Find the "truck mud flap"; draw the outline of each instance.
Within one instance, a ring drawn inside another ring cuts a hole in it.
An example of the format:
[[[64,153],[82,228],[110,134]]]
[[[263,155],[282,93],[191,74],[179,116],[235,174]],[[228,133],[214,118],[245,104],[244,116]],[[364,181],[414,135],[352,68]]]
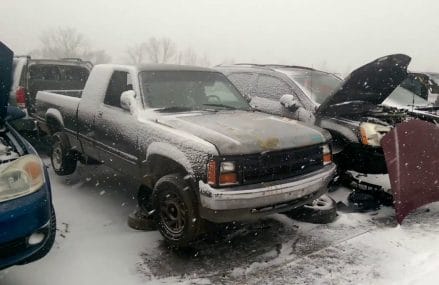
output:
[[[411,212],[419,207],[435,201],[439,201],[439,178],[438,174],[439,164],[439,126],[431,123],[419,120],[412,120],[398,125],[382,139],[381,144],[384,150],[385,158],[389,174],[390,181],[394,196],[394,202],[397,222],[401,224],[405,217]]]

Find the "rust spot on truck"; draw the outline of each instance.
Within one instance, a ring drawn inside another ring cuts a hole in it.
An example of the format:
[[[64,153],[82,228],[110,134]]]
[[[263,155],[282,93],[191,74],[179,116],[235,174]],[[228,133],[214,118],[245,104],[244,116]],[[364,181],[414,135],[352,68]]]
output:
[[[260,147],[265,150],[269,150],[277,148],[279,144],[279,139],[277,138],[269,138],[262,140],[258,140],[258,142]]]

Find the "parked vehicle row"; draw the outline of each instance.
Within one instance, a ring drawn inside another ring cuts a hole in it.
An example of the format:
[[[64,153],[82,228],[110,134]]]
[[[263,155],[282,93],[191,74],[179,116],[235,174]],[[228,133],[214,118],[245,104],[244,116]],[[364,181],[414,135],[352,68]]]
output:
[[[432,82],[428,92],[415,88],[421,77],[408,74],[407,69],[411,59],[407,55],[397,54],[380,58],[354,71],[344,80],[332,74],[299,66],[241,64],[219,67],[215,69],[173,65],[98,65],[94,67],[84,61],[67,59],[58,61],[30,60],[21,68],[22,61],[16,59],[14,78],[25,76],[25,82],[15,80],[9,103],[27,108],[32,127],[53,137],[51,160],[54,171],[60,176],[74,173],[78,162],[85,164],[104,164],[139,182],[138,202],[141,210],[152,218],[167,242],[177,246],[186,246],[195,240],[205,230],[207,222],[220,223],[258,218],[272,213],[287,212],[299,218],[317,216],[312,213],[316,198],[335,208],[333,201],[324,195],[338,168],[339,173],[351,170],[366,173],[386,173],[387,169],[380,141],[396,124],[412,118],[420,118],[432,121],[436,118],[432,111],[418,108],[404,108],[392,106],[405,97],[399,94],[410,92],[424,100],[433,93]],[[27,86],[24,104],[18,95],[22,85]],[[328,222],[336,218],[334,212],[322,219]]]

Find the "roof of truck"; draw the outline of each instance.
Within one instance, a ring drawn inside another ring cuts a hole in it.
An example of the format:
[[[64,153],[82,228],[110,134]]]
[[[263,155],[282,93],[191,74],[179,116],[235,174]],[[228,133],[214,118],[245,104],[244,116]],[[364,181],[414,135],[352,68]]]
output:
[[[142,64],[140,65],[136,65],[137,69],[141,71],[200,71],[215,72],[219,72],[215,70],[210,68],[186,65],[166,64]]]

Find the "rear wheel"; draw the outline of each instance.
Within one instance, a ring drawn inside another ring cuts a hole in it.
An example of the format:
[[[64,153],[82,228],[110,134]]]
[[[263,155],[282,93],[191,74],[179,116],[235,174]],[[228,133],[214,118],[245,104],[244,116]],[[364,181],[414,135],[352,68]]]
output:
[[[201,231],[202,222],[198,213],[198,209],[194,193],[188,186],[181,174],[171,174],[163,177],[158,180],[154,188],[153,197],[157,227],[168,243],[174,246],[181,247],[187,246],[198,237]]]
[[[54,142],[52,146],[51,156],[51,160],[52,166],[56,174],[61,175],[67,175],[71,174],[75,171],[77,164],[77,159],[75,155],[70,151],[69,143],[67,137],[63,134],[58,133],[54,135]]]

